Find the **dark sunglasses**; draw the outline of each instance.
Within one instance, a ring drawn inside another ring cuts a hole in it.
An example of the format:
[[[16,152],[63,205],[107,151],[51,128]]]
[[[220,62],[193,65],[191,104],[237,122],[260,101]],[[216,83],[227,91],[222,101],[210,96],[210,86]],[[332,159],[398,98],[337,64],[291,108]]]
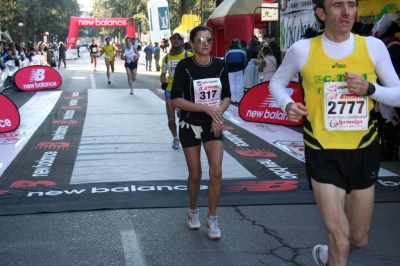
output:
[[[213,44],[214,40],[213,38],[206,38],[200,37],[198,38],[197,38],[193,41],[197,44],[204,44],[208,43],[209,44]]]

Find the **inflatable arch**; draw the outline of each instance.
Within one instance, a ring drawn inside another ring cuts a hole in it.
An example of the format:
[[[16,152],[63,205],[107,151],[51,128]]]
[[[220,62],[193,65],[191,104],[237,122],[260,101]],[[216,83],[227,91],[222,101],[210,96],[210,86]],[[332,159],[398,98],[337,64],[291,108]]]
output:
[[[80,27],[105,27],[109,28],[124,27],[126,28],[126,36],[135,37],[136,32],[135,31],[135,22],[133,19],[132,23],[128,23],[128,18],[92,18],[78,17],[70,16],[70,27],[66,47],[70,47],[71,44],[77,42],[78,33]]]

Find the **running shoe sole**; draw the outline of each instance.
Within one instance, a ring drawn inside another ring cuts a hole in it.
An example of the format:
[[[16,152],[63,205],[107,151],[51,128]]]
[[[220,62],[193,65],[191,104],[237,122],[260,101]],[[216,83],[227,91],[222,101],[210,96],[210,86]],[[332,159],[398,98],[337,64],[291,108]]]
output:
[[[312,253],[315,264],[319,266],[326,266],[327,264],[321,260],[320,256],[321,250],[322,252],[323,245],[316,245],[313,249]]]

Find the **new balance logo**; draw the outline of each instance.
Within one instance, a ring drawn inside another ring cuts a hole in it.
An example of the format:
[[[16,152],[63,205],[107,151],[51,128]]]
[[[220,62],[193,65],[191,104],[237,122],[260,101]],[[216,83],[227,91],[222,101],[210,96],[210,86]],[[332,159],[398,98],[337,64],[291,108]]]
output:
[[[377,176],[378,175],[374,172],[376,171],[372,171],[371,175],[370,176],[371,180],[372,178],[376,178]]]
[[[332,64],[332,68],[346,68],[346,64],[342,64],[336,63],[333,65]]]
[[[31,72],[29,82],[40,81],[41,81],[45,79],[45,70],[43,69],[33,69]]]

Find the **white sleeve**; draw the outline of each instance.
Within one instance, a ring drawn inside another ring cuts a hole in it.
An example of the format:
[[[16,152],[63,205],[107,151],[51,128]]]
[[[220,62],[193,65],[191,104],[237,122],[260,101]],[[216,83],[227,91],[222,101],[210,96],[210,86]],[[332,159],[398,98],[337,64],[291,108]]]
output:
[[[270,93],[281,109],[285,112],[286,107],[288,103],[294,102],[286,90],[286,87],[292,79],[305,65],[308,59],[310,51],[310,40],[309,39],[305,40],[300,40],[294,43],[287,51],[283,61],[271,80],[269,86]]]
[[[375,93],[373,95],[369,96],[376,101],[384,104],[389,106],[400,107],[400,81],[398,76],[393,67],[390,56],[386,47],[382,41],[373,37],[367,37],[367,41],[368,49],[370,56],[375,66],[375,71],[382,85],[378,85],[374,82],[376,89]]]

